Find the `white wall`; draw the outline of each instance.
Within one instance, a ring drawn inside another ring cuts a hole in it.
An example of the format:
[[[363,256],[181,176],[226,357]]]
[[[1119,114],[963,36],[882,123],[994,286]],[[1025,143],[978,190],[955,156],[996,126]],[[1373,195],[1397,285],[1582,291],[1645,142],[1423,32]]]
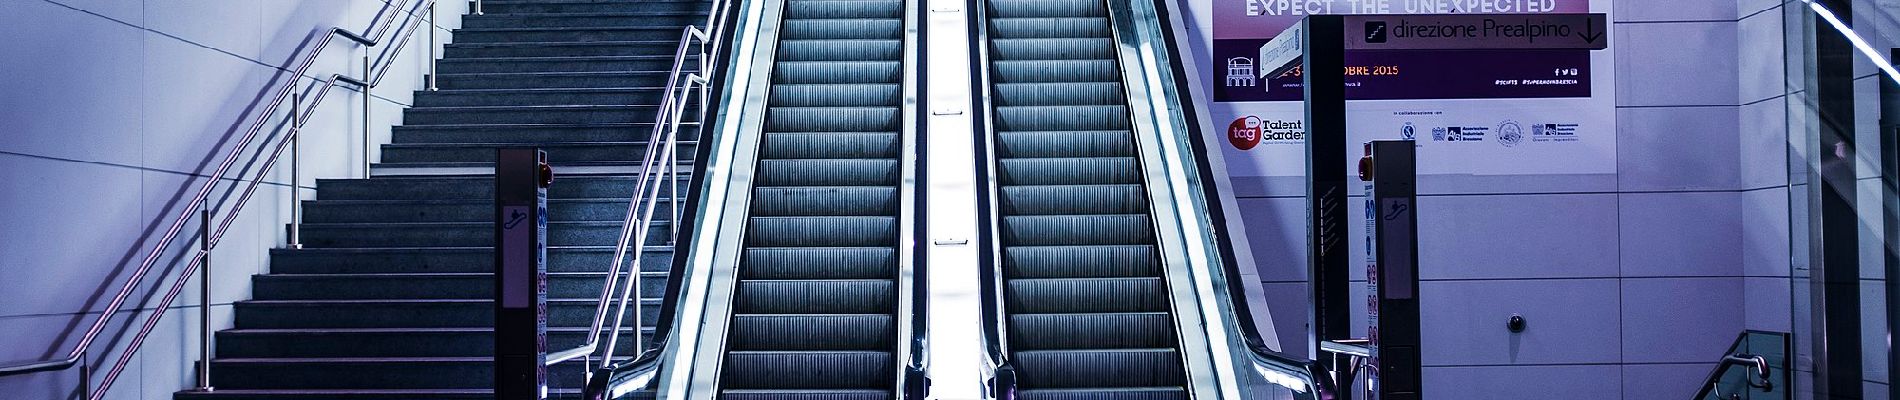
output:
[[[362,32],[387,5],[384,0],[248,1],[212,0],[13,0],[0,3],[0,113],[0,210],[6,215],[0,235],[0,323],[0,360],[63,358],[156,241],[225,156],[278,87],[287,84],[295,58],[331,26]],[[268,249],[283,245],[291,191],[288,172],[279,168],[245,209],[213,255],[212,328],[230,327],[230,303],[250,297],[250,275],[266,272]],[[197,349],[197,282],[193,280],[111,389],[110,398],[165,398],[191,384]],[[306,197],[316,178],[355,177],[361,165],[361,94],[338,88],[305,128],[303,189]],[[425,71],[426,37],[418,37],[398,60],[373,96],[372,140],[384,143]],[[87,362],[95,366],[115,359],[140,321],[152,313],[165,285],[148,285],[134,294],[104,333]],[[0,393],[9,398],[74,398],[78,379],[76,370],[0,379]],[[361,74],[361,50],[339,38],[300,82],[303,86],[334,73]],[[170,284],[181,267],[177,257],[195,246],[196,217],[146,281]],[[213,194],[213,200],[231,198],[232,178],[255,176],[255,143],[241,162]],[[439,7],[441,40],[457,24],[467,2],[445,1]],[[283,133],[274,122],[266,132],[273,140]],[[230,203],[219,201],[213,207],[228,211]],[[270,117],[281,121],[289,106]]]
[[[1780,126],[1783,107],[1769,93],[1780,93],[1780,36],[1775,0],[1617,0],[1613,3],[1617,125],[1615,175],[1422,180],[1420,202],[1422,303],[1427,388],[1432,399],[1680,399],[1692,396],[1731,342],[1744,329],[1788,331],[1788,220],[1785,128]],[[1305,211],[1302,187],[1296,182],[1236,182],[1239,204],[1284,347],[1302,349],[1307,306],[1304,259]],[[1503,325],[1511,314],[1524,314],[1530,326],[1523,334],[1510,334]],[[1364,238],[1363,224],[1349,224],[1348,238]],[[1775,52],[1763,52],[1744,43],[1775,45]],[[1363,250],[1354,242],[1355,266]]]

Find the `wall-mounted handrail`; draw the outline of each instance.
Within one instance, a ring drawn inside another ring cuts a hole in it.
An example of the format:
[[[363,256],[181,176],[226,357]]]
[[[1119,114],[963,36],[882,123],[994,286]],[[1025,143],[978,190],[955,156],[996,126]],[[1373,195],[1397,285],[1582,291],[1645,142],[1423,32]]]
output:
[[[402,0],[391,5],[369,29],[372,33],[367,36],[338,27],[330,28],[312,47],[301,63],[292,71],[291,78],[265,106],[233,147],[233,151],[222,160],[173,222],[91,325],[64,358],[4,366],[0,366],[0,377],[30,373],[64,370],[79,364],[90,351],[90,347],[134,291],[145,282],[144,278],[164,255],[194,215],[209,209],[209,196],[217,185],[244,154],[243,150],[256,140],[277,109],[296,92],[300,82],[335,37],[340,37],[366,47],[373,47],[382,42],[397,14],[404,12],[410,0]],[[199,220],[206,227],[201,231],[203,247],[191,255],[191,259],[155,309],[160,310],[147,317],[140,330],[110,369],[101,384],[87,393],[87,399],[99,399],[108,390],[192,276],[208,258],[209,253],[229,229],[285,149],[293,143],[301,128],[331,88],[341,83],[364,88],[373,87],[375,83],[334,73],[324,83],[308,105],[299,100],[302,110],[293,110],[292,125],[235,203],[214,230],[209,228],[209,213]],[[89,382],[90,370],[82,367],[82,372]],[[201,385],[205,372],[203,363],[200,367]],[[433,1],[421,8],[433,7]],[[385,60],[393,61],[393,55]]]
[[[1777,372],[1785,380],[1791,367],[1788,363],[1787,355],[1792,354],[1791,343],[1788,333],[1750,330],[1744,330],[1735,340],[1693,398],[1698,400],[1713,398],[1722,400],[1752,398],[1753,394],[1742,396],[1745,392],[1723,392],[1721,386],[1731,370],[1738,367],[1744,368],[1743,383],[1746,389],[1752,388],[1776,398],[1788,399],[1791,393],[1784,389],[1775,397]],[[1751,339],[1757,337],[1772,338],[1768,343],[1762,343]],[[1769,355],[1779,353],[1779,362],[1771,361]],[[1757,344],[1771,345],[1775,348],[1758,348]]]

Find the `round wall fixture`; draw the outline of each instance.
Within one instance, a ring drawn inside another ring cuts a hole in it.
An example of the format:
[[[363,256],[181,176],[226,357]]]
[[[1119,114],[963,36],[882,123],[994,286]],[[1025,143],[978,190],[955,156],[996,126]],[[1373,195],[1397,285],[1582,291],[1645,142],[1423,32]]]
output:
[[[1506,326],[1509,331],[1513,333],[1521,333],[1526,329],[1527,325],[1525,318],[1518,314],[1513,314],[1507,321]]]

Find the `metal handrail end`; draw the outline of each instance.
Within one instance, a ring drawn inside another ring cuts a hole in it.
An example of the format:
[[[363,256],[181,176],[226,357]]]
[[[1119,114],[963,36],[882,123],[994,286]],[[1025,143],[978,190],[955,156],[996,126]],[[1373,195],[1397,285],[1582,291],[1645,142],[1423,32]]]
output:
[[[597,346],[594,342],[554,353],[549,353],[544,361],[544,365],[553,365],[578,358],[593,352]]]
[[[365,37],[340,27],[336,27],[331,30],[332,34],[343,37],[354,42],[367,46],[375,46],[377,41]]]

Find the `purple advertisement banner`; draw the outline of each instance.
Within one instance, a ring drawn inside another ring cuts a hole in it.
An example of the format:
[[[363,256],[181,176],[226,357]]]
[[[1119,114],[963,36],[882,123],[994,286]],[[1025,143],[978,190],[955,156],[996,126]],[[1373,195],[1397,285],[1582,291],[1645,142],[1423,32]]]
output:
[[[1591,53],[1587,50],[1364,50],[1346,52],[1347,98],[1351,100],[1556,98],[1591,97]],[[1214,53],[1227,72],[1214,89],[1214,100],[1220,102],[1274,101],[1298,101],[1302,99],[1302,72],[1297,59],[1276,69],[1257,72],[1246,55],[1256,53],[1265,40],[1215,40]],[[1260,72],[1266,72],[1266,78],[1255,78]]]
[[[1520,13],[1590,13],[1590,5],[1588,0],[1218,0],[1213,2],[1212,13],[1215,39],[1269,39],[1295,24],[1305,15],[1326,14],[1497,14]]]
[[[1348,100],[1592,98],[1591,51],[1534,49],[1440,50],[1347,50]],[[1308,15],[1327,14],[1391,15],[1396,14],[1518,14],[1512,17],[1537,22],[1533,14],[1590,13],[1589,0],[1216,0],[1211,3],[1212,30],[1213,102],[1299,101],[1302,97],[1297,61],[1286,65],[1260,65],[1261,47]],[[1602,15],[1595,15],[1582,25],[1595,35],[1594,26],[1602,24]],[[1430,15],[1395,16],[1391,18],[1433,19]],[[1439,19],[1456,20],[1461,17],[1446,16]],[[1583,30],[1567,34],[1582,35]]]

